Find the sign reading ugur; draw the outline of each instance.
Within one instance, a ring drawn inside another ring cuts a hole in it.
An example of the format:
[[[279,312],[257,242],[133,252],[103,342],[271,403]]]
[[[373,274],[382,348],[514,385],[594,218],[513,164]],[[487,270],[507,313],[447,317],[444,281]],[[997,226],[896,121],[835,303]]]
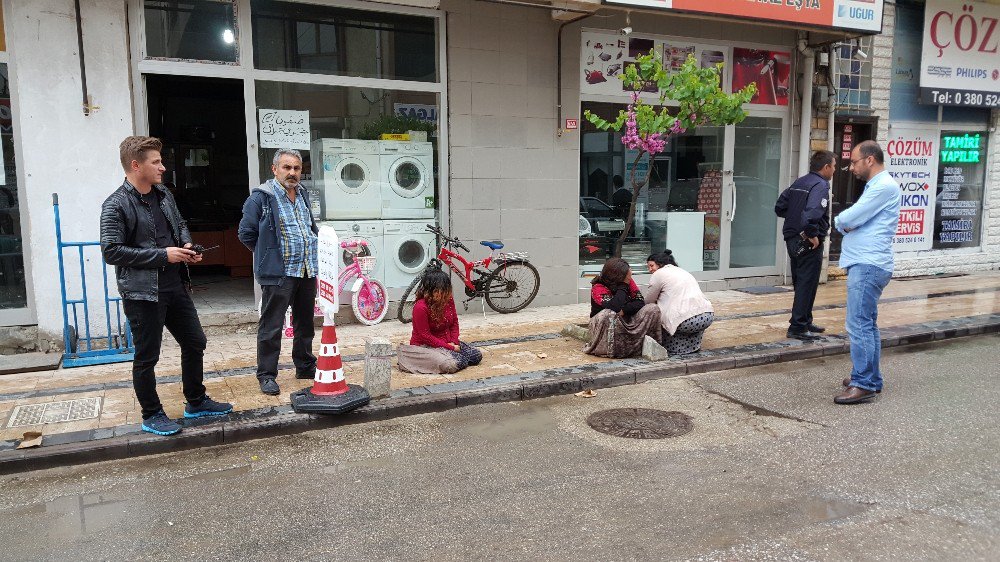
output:
[[[608,3],[659,8],[678,11],[732,16],[742,18],[766,20],[817,27],[863,31],[880,32],[882,27],[883,0],[617,0],[606,0]]]

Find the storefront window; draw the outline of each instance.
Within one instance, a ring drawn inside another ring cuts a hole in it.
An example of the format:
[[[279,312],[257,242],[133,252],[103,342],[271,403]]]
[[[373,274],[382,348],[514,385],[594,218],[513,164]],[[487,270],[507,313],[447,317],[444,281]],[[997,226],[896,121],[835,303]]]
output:
[[[680,266],[689,271],[719,270],[720,218],[725,128],[721,127],[700,127],[684,134],[672,136],[664,153],[657,155],[651,170],[647,158],[635,164],[638,174],[650,174],[649,182],[641,191],[636,205],[634,221],[622,249],[622,256],[638,271],[644,270],[648,255],[670,248]],[[585,121],[582,139],[580,207],[580,259],[582,274],[597,273],[606,259],[614,253],[615,244],[625,227],[631,202],[630,172],[637,154],[622,146],[620,134],[599,131]],[[585,103],[583,107],[601,115],[616,115],[624,106],[601,103]],[[774,244],[773,231],[769,243]]]
[[[0,309],[25,308],[27,304],[20,215],[13,132],[13,120],[10,101],[10,87],[7,64],[0,64],[0,149],[4,172],[0,177]]]
[[[986,163],[988,131],[969,132],[961,131],[945,131],[941,133],[938,169],[938,183],[935,210],[933,249],[941,249],[979,246],[983,211],[982,206],[987,167]]]
[[[438,80],[435,23],[433,18],[268,0],[254,0],[251,4],[255,66],[260,69],[361,77],[433,82]]]
[[[437,206],[438,175],[437,164],[438,94],[323,85],[257,81],[256,86],[258,129],[261,135],[260,162],[261,178],[272,178],[271,166],[273,156],[280,143],[270,143],[265,140],[272,132],[268,125],[274,114],[290,116],[302,124],[283,146],[300,149],[303,155],[303,185],[313,193],[314,214],[321,220],[411,219],[434,219]]]
[[[157,59],[208,61],[227,63],[236,63],[238,59],[236,9],[234,0],[183,0],[179,1],[145,0],[144,7],[146,46],[146,57]]]

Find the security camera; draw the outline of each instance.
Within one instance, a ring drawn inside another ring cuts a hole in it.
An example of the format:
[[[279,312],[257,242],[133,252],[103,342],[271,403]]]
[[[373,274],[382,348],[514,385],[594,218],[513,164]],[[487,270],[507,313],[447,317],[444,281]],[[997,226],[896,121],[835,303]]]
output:
[[[625,26],[627,27],[623,27],[620,31],[621,36],[627,36],[631,34],[633,30],[634,29],[630,26]]]
[[[865,60],[868,58],[868,54],[860,48],[859,47],[855,53],[855,57],[860,60]]]

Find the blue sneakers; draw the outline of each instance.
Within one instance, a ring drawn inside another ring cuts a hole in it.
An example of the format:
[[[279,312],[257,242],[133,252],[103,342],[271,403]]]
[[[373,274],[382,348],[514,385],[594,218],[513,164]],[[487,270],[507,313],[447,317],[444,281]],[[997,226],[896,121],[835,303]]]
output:
[[[164,436],[173,435],[179,433],[182,429],[181,425],[170,419],[162,410],[149,418],[143,420],[141,427],[142,431]]]
[[[189,403],[185,405],[184,418],[196,418],[208,416],[218,416],[227,414],[232,412],[233,408],[232,404],[216,402],[207,396],[195,407]]]

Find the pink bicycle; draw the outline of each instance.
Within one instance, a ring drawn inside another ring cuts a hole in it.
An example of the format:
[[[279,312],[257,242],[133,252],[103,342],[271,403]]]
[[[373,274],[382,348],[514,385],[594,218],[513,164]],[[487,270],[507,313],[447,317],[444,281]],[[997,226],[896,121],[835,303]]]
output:
[[[347,254],[352,255],[351,263],[340,272],[338,282],[338,289],[342,294],[349,280],[356,279],[351,287],[352,295],[351,303],[355,317],[362,323],[366,325],[374,325],[380,322],[386,315],[388,308],[388,299],[386,287],[379,281],[369,277],[375,266],[376,258],[369,253],[366,240],[353,238],[341,241],[340,246]]]

